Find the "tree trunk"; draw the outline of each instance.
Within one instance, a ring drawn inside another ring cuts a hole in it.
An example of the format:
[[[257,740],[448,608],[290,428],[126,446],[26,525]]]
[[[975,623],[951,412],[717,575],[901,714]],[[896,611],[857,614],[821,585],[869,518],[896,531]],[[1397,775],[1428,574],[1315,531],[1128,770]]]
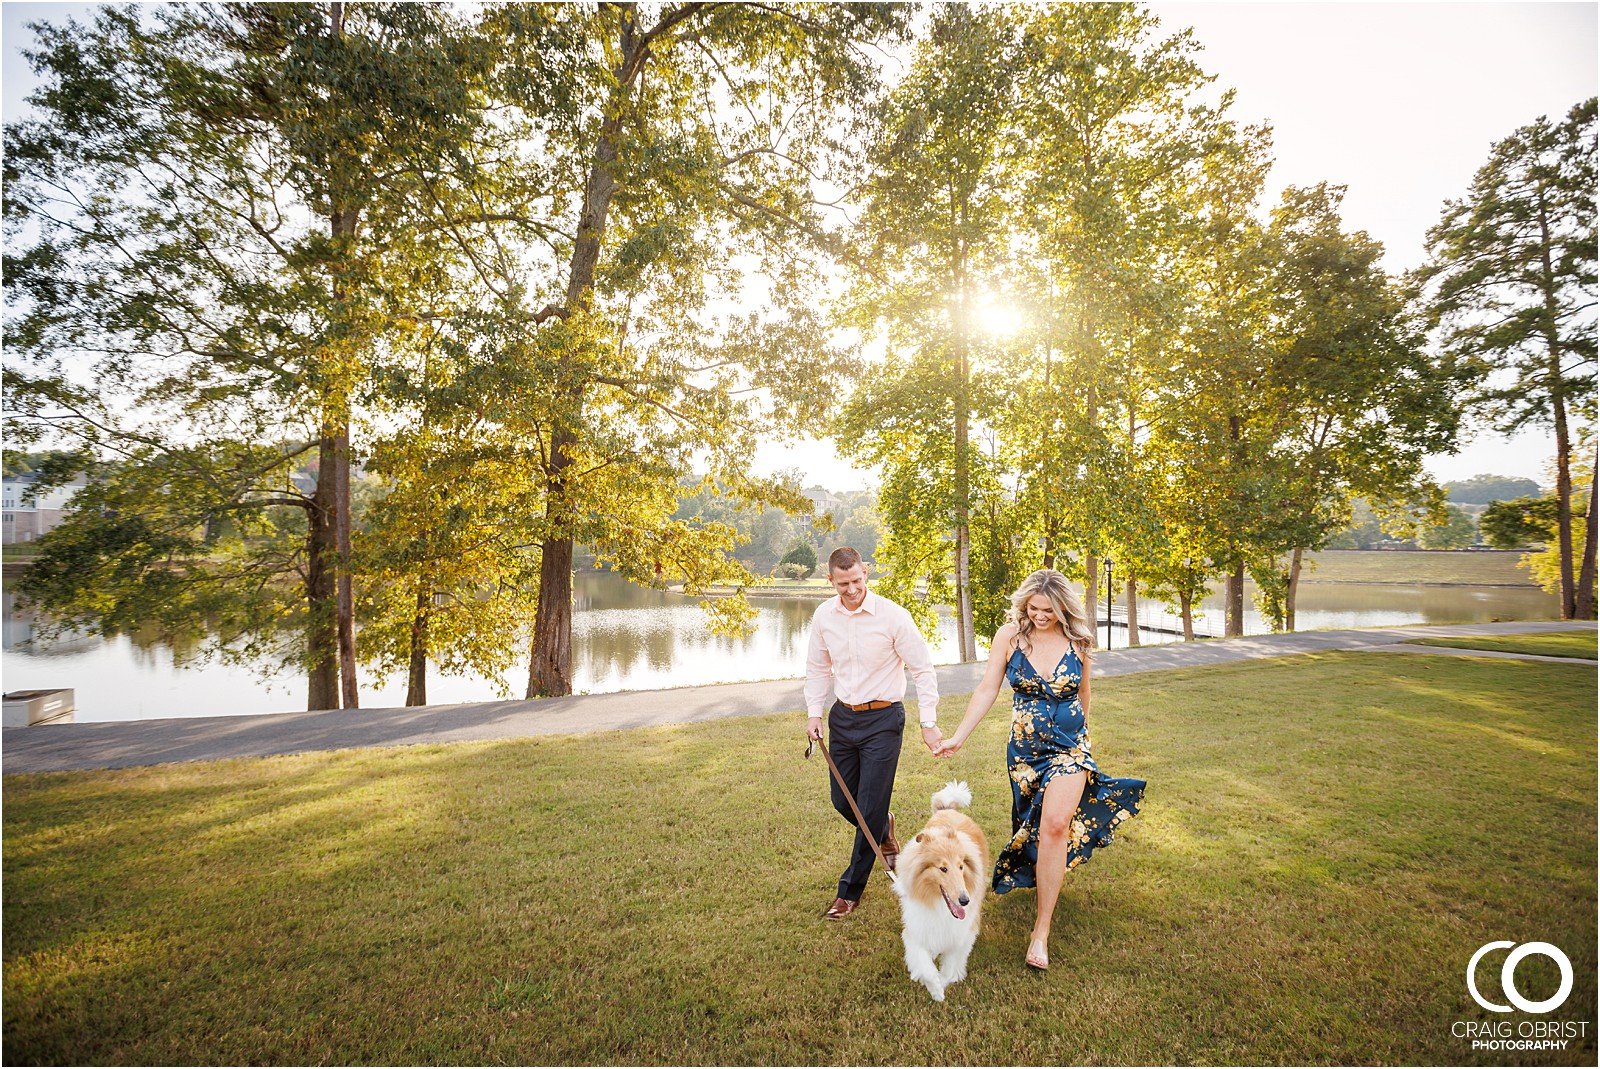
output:
[[[1226,608],[1225,637],[1242,637],[1244,633],[1244,580],[1245,568],[1243,560],[1239,558],[1235,562],[1226,582]]]
[[[1187,592],[1182,592],[1180,596],[1180,611],[1184,641],[1191,642],[1195,640],[1193,625],[1192,596]]]
[[[571,641],[574,541],[571,532],[576,504],[567,474],[572,462],[570,451],[576,444],[583,411],[585,382],[573,380],[561,389],[569,411],[556,413],[546,470],[546,537],[542,545],[540,584],[530,662],[528,698],[571,694]],[[594,283],[610,205],[618,185],[613,169],[633,81],[643,67],[648,48],[637,32],[635,8],[625,6],[619,13],[620,64],[613,70],[616,79],[597,138],[573,246],[564,316],[580,314],[592,306]]]
[[[1557,460],[1558,543],[1559,547],[1561,619],[1574,619],[1576,612],[1576,586],[1574,578],[1571,498],[1572,494],[1569,447],[1569,434],[1565,402],[1558,384],[1553,389],[1552,405],[1556,432]],[[1553,374],[1559,374],[1558,368]]]
[[[1054,509],[1050,507],[1050,496],[1046,490],[1047,482],[1045,473],[1050,467],[1049,460],[1053,446],[1051,433],[1054,422],[1052,418],[1046,425],[1042,439],[1039,469],[1036,478],[1040,496],[1039,507],[1044,519],[1042,563],[1041,567],[1045,569],[1055,569],[1056,549],[1058,542],[1058,532]],[[1053,348],[1047,340],[1045,347],[1044,392],[1047,398],[1051,397],[1053,365]]]
[[[334,441],[325,435],[320,441],[318,478],[311,508],[307,509],[308,531],[308,563],[306,572],[308,677],[308,710],[333,709],[339,707],[339,658],[335,585],[337,548],[334,516]]]
[[[1547,346],[1547,371],[1553,421],[1556,436],[1558,541],[1559,553],[1559,585],[1562,619],[1573,619],[1576,613],[1575,585],[1573,572],[1570,449],[1568,421],[1561,370],[1559,328],[1557,316],[1557,284],[1551,257],[1551,237],[1543,190],[1539,196],[1538,224],[1540,228],[1543,277],[1544,322],[1543,329]]]
[[[426,689],[427,667],[428,625],[432,599],[426,584],[419,584],[416,595],[415,611],[411,629],[408,680],[407,707],[427,705]]]
[[[335,499],[334,523],[335,543],[338,552],[336,624],[342,698],[341,707],[359,708],[356,672],[351,541],[351,503],[349,469],[350,395],[346,372],[339,368],[340,360],[335,365],[332,397],[325,401],[325,420],[331,420],[334,450],[332,471]],[[356,227],[356,211],[337,190],[330,192],[332,203],[329,219],[329,232],[341,259],[349,254]],[[335,2],[330,4],[331,35],[336,41],[342,39],[346,5]],[[332,289],[336,309],[343,301],[345,294],[342,282],[343,264],[337,264]],[[341,344],[350,344],[347,337]]]
[[[965,264],[958,264],[958,301],[955,346],[956,352],[954,472],[956,563],[957,630],[959,658],[963,662],[976,660],[970,576],[970,492],[968,347],[969,299],[965,277]]]
[[[1244,582],[1245,566],[1242,552],[1234,557],[1231,570],[1226,579],[1225,594],[1225,620],[1224,637],[1242,637],[1244,633]],[[1234,463],[1230,475],[1232,486],[1229,492],[1237,505],[1240,495],[1239,482],[1246,467],[1242,424],[1239,416],[1235,412],[1228,415],[1229,438]],[[1238,509],[1233,512],[1237,523]]]
[[[351,502],[349,472],[349,418],[347,409],[335,440],[335,482],[338,501],[335,518],[337,551],[339,564],[337,589],[338,643],[340,655],[341,685],[344,708],[359,708],[356,672],[357,659],[354,628],[351,535]]]
[[[571,631],[573,576],[573,542],[570,537],[548,540],[544,545],[527,698],[571,694]]]
[[[1596,565],[1597,543],[1600,538],[1600,514],[1597,510],[1597,495],[1600,491],[1600,452],[1597,453],[1585,519],[1584,547],[1575,596],[1575,619],[1593,620],[1597,617],[1596,594]]]
[[[1292,632],[1296,630],[1295,607],[1299,578],[1301,570],[1303,549],[1295,548],[1292,554],[1285,599],[1285,627],[1287,631]]]
[[[1137,647],[1141,645],[1138,629],[1138,617],[1137,586],[1136,579],[1130,576],[1126,582],[1126,598],[1128,629],[1128,647]]]

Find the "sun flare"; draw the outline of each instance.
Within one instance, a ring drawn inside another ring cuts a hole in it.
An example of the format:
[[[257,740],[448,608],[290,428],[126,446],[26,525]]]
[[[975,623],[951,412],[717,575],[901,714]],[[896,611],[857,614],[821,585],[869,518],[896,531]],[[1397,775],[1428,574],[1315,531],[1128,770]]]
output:
[[[973,326],[980,332],[997,340],[1004,340],[1013,337],[1024,329],[1027,321],[1021,309],[990,291],[983,291],[976,296],[972,305]]]

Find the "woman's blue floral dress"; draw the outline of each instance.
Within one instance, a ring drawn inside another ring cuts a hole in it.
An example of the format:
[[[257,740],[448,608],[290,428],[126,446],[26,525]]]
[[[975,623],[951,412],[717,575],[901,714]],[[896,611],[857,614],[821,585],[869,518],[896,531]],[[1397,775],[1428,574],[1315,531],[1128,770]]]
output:
[[[1071,826],[1071,841],[1065,865],[1070,870],[1090,858],[1094,849],[1111,843],[1115,827],[1138,813],[1146,785],[1145,780],[1104,776],[1091,755],[1084,710],[1078,696],[1083,662],[1070,646],[1048,679],[1041,677],[1018,648],[1007,662],[1007,678],[1014,690],[1011,737],[1007,749],[1007,765],[1013,793],[1013,836],[999,854],[994,870],[993,889],[999,895],[1020,887],[1035,887],[1039,829],[1045,789],[1054,776],[1087,770],[1089,776]]]

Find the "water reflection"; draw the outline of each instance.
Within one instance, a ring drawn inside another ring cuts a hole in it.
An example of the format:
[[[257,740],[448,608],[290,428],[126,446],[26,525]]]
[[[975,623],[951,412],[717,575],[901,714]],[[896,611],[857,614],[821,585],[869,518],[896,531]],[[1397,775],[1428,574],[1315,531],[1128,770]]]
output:
[[[583,574],[576,579],[573,633],[575,690],[593,692],[654,689],[711,683],[798,677],[803,673],[808,631],[817,600],[794,597],[752,600],[757,613],[755,633],[744,640],[711,634],[694,599],[638,587],[610,574]],[[74,634],[48,643],[35,640],[33,618],[18,612],[8,591],[4,598],[4,688],[10,690],[55,687],[75,688],[79,720],[110,720],[283,711],[304,707],[305,680],[293,671],[268,680],[243,668],[217,664],[175,666],[172,645],[149,633],[108,639]],[[1300,593],[1299,622],[1302,629],[1556,618],[1557,599],[1535,588],[1407,586],[1375,584],[1306,584]],[[526,667],[519,667],[498,680],[430,674],[429,699],[440,704],[520,696],[526,688]],[[364,706],[402,706],[405,680],[395,676],[382,688],[366,673],[361,676]],[[956,661],[955,621],[944,611],[932,649],[937,663]],[[1178,631],[1178,617],[1155,602],[1141,605],[1142,624]],[[1201,633],[1220,633],[1223,613],[1220,596],[1206,600],[1196,626]],[[1178,636],[1141,628],[1145,643],[1174,641]],[[1248,634],[1267,629],[1252,607],[1247,616]],[[1118,626],[1111,637],[1115,648],[1126,645],[1126,632]],[[1103,620],[1096,631],[1105,643]]]

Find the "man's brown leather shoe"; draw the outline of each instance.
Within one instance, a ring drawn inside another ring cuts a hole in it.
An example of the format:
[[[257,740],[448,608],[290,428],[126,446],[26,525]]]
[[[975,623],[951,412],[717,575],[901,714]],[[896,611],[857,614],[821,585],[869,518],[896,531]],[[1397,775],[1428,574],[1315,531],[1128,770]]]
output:
[[[841,919],[850,915],[858,908],[860,900],[848,900],[840,897],[835,899],[831,906],[824,915],[826,919]]]
[[[881,846],[886,866],[890,872],[896,872],[897,860],[900,848],[895,835],[895,824],[892,812],[888,814],[887,832]]]

